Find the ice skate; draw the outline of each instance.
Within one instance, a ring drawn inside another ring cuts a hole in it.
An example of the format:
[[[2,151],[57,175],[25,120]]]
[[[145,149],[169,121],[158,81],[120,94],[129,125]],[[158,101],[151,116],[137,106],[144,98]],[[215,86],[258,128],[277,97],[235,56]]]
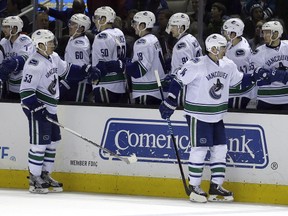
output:
[[[227,202],[232,202],[234,200],[233,193],[225,189],[220,185],[219,185],[212,183],[210,185],[208,201],[215,202],[220,202],[218,201]]]
[[[195,202],[202,203],[206,203],[207,201],[207,193],[202,190],[200,186],[194,186],[190,185],[189,187],[191,191],[190,196],[190,201]]]
[[[53,179],[50,175],[48,171],[42,171],[42,172],[41,176],[44,181],[48,184],[50,189],[49,192],[62,192],[63,190],[63,183],[57,181]]]
[[[29,192],[33,193],[44,194],[48,193],[49,192],[48,187],[49,189],[49,184],[44,181],[40,176],[35,176],[30,173],[29,178],[28,176],[29,180]]]

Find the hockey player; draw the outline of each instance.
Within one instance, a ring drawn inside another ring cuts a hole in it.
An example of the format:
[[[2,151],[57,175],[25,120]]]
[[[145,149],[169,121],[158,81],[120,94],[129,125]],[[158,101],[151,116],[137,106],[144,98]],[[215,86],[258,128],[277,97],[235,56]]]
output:
[[[126,96],[125,91],[125,83],[126,85],[124,74],[118,72],[124,72],[124,68],[125,66],[122,61],[126,56],[126,42],[125,37],[122,31],[117,28],[113,28],[113,24],[116,17],[115,11],[111,7],[105,6],[96,9],[94,13],[94,22],[97,29],[99,33],[95,37],[92,47],[92,65],[101,68],[101,70],[107,70],[110,72],[114,72],[116,73],[111,73],[105,77],[101,78],[99,85],[93,87],[94,96],[95,103],[116,103],[127,100],[123,98]]]
[[[167,26],[166,31],[169,35],[171,33],[173,37],[177,39],[177,41],[173,48],[172,53],[171,70],[171,74],[173,78],[179,69],[181,69],[182,65],[192,58],[202,56],[202,49],[199,43],[195,37],[187,33],[190,25],[190,19],[188,15],[184,13],[174,13],[170,18]],[[185,95],[182,91],[178,100],[178,105],[183,106],[184,102]],[[185,89],[182,90],[185,91]]]
[[[189,171],[189,183],[191,192],[190,196],[190,200],[194,202],[207,202],[207,193],[202,190],[200,186],[204,167],[206,154],[210,149],[210,160],[211,180],[208,200],[211,201],[233,201],[233,193],[223,188],[222,186],[225,176],[227,147],[223,117],[227,111],[228,103],[229,87],[234,86],[245,87],[251,85],[251,83],[263,79],[268,72],[262,69],[251,75],[241,73],[234,62],[224,56],[227,43],[226,39],[222,35],[216,34],[209,35],[205,42],[207,55],[192,59],[186,62],[181,69],[176,74],[170,85],[168,96],[161,104],[159,108],[162,119],[170,118],[177,106],[176,99],[182,87],[187,88],[184,109],[187,122],[189,127],[190,141],[192,146],[191,148],[188,167]]]
[[[272,70],[276,69],[283,70],[287,69],[288,65],[288,42],[280,40],[283,32],[283,27],[279,21],[270,21],[263,24],[262,29],[263,36],[265,44],[259,47],[254,51],[252,57],[251,55],[253,66],[256,67],[262,67],[266,69]],[[267,85],[260,86],[258,90],[257,96],[258,100],[257,109],[264,110],[288,110],[288,85],[281,82],[274,82]]]
[[[162,49],[158,40],[157,37],[150,33],[155,23],[155,16],[152,12],[148,11],[140,11],[135,14],[133,18],[132,25],[135,31],[135,34],[141,37],[135,41],[133,48],[133,56],[132,61],[126,63],[126,73],[132,77],[132,97],[135,101],[136,104],[149,105],[155,105],[161,103],[161,96],[158,90],[157,84],[154,71],[158,70],[161,81],[163,81],[165,76],[164,69],[164,63]]]
[[[35,51],[34,47],[31,40],[28,36],[21,33],[23,26],[23,22],[21,18],[17,16],[9,16],[3,20],[2,25],[2,29],[4,36],[0,42],[0,64],[1,62],[0,78],[4,84],[4,82],[8,81],[7,86],[7,94],[4,98],[11,99],[20,99],[19,93],[21,78],[22,80],[22,72],[23,66],[28,57]]]
[[[75,64],[81,66],[85,64],[91,64],[91,45],[89,40],[85,33],[90,28],[91,24],[90,18],[84,14],[74,14],[70,19],[68,24],[69,30],[69,34],[70,38],[67,44],[65,52],[64,59],[66,62]],[[75,82],[69,83],[65,80],[60,80],[60,101],[66,101],[87,102],[89,94],[92,92],[92,85],[88,83],[86,79],[80,82]]]
[[[249,74],[253,73],[254,68],[250,61],[251,55],[251,49],[249,44],[246,39],[242,37],[244,28],[244,24],[242,20],[238,18],[230,18],[224,22],[223,27],[223,34],[228,41],[226,52],[226,57],[232,60],[237,66],[238,70],[245,74],[249,73]],[[230,92],[228,107],[238,109],[245,109],[247,105],[251,99],[256,99],[257,90],[254,84],[246,89],[241,90],[231,87]]]
[[[90,65],[85,65],[81,66],[70,64],[60,59],[57,53],[53,52],[56,45],[54,34],[48,30],[41,29],[36,31],[32,35],[32,39],[36,47],[37,51],[32,54],[25,63],[23,70],[23,76],[20,88],[21,104],[24,112],[27,117],[29,122],[30,148],[28,156],[29,178],[29,191],[32,193],[47,193],[50,186],[56,192],[61,192],[63,184],[53,179],[50,175],[52,171],[56,152],[56,147],[61,138],[59,127],[52,124],[46,119],[46,115],[57,121],[57,102],[59,98],[59,85],[58,83],[59,77],[64,77],[69,81],[80,81],[87,78],[89,82],[96,82],[102,76],[106,76],[105,72],[101,72],[97,68]]]

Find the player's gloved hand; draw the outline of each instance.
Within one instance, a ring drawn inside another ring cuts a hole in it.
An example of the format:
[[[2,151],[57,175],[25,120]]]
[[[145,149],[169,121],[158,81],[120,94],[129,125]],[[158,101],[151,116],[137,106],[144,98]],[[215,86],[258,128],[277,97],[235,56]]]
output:
[[[123,73],[125,69],[125,65],[123,61],[119,59],[119,60],[103,62],[105,61],[99,61],[99,62],[96,66],[101,72],[104,75],[108,74],[112,72],[116,72],[117,74],[119,73]]]
[[[39,121],[40,120],[46,120],[46,116],[50,113],[47,110],[45,105],[41,105],[30,111],[32,116],[33,119],[34,117],[34,119]]]
[[[4,65],[0,65],[0,80],[1,78],[2,82],[6,82],[9,78],[10,70],[9,70],[5,67],[2,66]]]
[[[177,107],[177,100],[169,96],[169,97],[166,98],[160,105],[159,109],[162,119],[166,119],[170,118],[170,117],[174,112],[174,111]]]
[[[271,73],[270,70],[263,68],[256,68],[258,69],[254,70],[253,74],[251,75],[252,81],[257,82],[263,80],[268,79],[268,74]]]
[[[11,58],[4,59],[2,63],[2,65],[3,69],[9,71],[10,73],[14,73],[16,74],[20,72],[18,70],[17,72],[18,65],[19,67],[19,60],[15,58],[11,57]]]
[[[175,75],[173,74],[168,74],[164,79],[163,84],[162,82],[162,87],[164,92],[167,92],[169,89],[170,84],[175,77]]]
[[[83,65],[81,69],[82,71],[83,69],[86,73],[87,75],[86,79],[87,78],[88,83],[95,85],[97,85],[98,84],[101,77],[103,76],[101,72],[97,67],[93,67],[90,65]]]
[[[271,71],[272,72],[268,74],[269,79],[271,83],[274,82],[283,82],[281,83],[286,84],[288,80],[288,72],[285,70],[279,69],[275,69]]]

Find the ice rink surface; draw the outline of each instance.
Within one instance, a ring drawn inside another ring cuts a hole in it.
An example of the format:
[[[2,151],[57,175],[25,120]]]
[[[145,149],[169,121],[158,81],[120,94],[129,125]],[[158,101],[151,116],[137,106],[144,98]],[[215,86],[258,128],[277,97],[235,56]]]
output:
[[[134,216],[192,216],[197,215],[202,216],[249,216],[253,215],[270,216],[288,216],[288,206],[264,205],[257,204],[231,203],[207,203],[203,204],[191,203],[188,199],[176,199],[134,196],[113,195],[85,193],[65,192],[61,193],[37,194],[31,194],[26,190],[4,189],[0,189],[0,215],[23,216],[33,215],[46,216],[65,216],[63,215],[72,216]]]

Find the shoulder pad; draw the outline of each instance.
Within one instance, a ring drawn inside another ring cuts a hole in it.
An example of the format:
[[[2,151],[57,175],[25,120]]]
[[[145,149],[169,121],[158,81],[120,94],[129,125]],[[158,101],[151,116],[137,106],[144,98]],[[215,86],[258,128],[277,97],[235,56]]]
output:
[[[80,39],[76,40],[73,42],[77,45],[84,45],[85,44],[83,40],[78,40]]]
[[[97,36],[98,39],[106,39],[108,36],[108,34],[106,33],[99,33]]]
[[[177,48],[178,50],[186,47],[187,46],[185,42],[180,42],[182,43],[177,44]]]
[[[136,43],[137,44],[145,44],[146,43],[146,39],[142,38],[140,39],[138,39]]]
[[[245,50],[243,49],[238,49],[238,51],[237,49],[235,53],[236,55],[237,56],[241,56],[245,55]]]
[[[31,59],[28,64],[31,65],[37,66],[39,62],[39,61],[35,59]]]

